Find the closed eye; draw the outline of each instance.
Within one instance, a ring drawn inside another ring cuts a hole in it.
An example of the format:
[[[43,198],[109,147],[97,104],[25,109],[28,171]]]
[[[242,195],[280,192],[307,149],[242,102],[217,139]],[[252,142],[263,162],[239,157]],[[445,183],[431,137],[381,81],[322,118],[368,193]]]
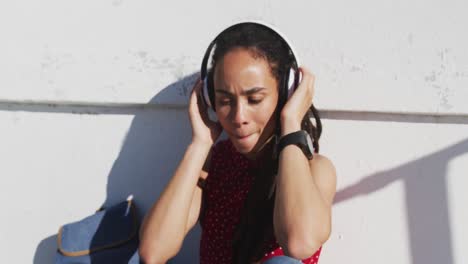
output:
[[[219,95],[221,96],[216,96],[216,102],[220,104],[221,105],[227,105],[232,103],[230,102],[234,99],[229,96],[223,95]]]
[[[249,99],[249,103],[256,104],[258,104],[262,102],[262,99]]]
[[[230,104],[230,100],[221,100],[219,101],[220,105],[229,105]]]

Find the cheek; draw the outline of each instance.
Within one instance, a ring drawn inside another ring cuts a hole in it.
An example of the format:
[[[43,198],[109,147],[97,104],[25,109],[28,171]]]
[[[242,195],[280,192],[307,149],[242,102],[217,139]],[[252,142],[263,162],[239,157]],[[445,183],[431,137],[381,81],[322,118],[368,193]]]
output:
[[[222,107],[221,108],[217,108],[215,113],[217,118],[220,123],[222,123],[226,122],[229,114],[229,112],[226,108]]]
[[[260,109],[258,109],[256,113],[257,121],[257,122],[262,124],[264,126],[269,125],[270,120],[274,121],[275,118],[273,118],[275,113],[274,114],[276,107],[276,102],[272,102],[268,104],[266,104]]]
[[[221,125],[224,130],[230,130],[231,128],[231,123],[229,117],[229,110],[224,108],[218,108],[215,113],[218,121]]]

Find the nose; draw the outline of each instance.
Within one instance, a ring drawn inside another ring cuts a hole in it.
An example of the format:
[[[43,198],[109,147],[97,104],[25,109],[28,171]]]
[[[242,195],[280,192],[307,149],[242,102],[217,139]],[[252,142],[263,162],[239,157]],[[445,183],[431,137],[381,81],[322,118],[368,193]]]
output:
[[[240,126],[247,123],[247,110],[246,108],[240,100],[239,100],[235,106],[232,112],[232,119],[233,123],[237,126]]]

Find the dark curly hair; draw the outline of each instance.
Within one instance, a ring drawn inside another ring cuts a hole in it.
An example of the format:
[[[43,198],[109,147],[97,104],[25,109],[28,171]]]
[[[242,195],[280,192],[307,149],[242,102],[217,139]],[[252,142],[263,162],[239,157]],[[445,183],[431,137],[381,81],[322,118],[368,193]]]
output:
[[[267,247],[274,241],[273,216],[275,189],[275,177],[277,173],[278,165],[277,156],[265,155],[271,157],[265,160],[262,167],[253,172],[255,177],[243,206],[239,223],[235,230],[233,244],[233,264],[243,264],[260,260],[265,252],[273,250]],[[291,67],[296,66],[290,48],[277,33],[265,26],[255,23],[242,23],[225,31],[217,38],[211,66],[208,72],[207,84],[211,96],[214,98],[213,73],[218,61],[223,58],[225,54],[236,48],[245,48],[256,58],[262,58],[266,60],[271,68],[271,72],[278,84],[278,90],[286,82],[285,77]],[[319,140],[322,131],[322,127],[318,111],[312,104],[302,121],[301,128],[307,131],[313,140],[313,145],[316,153],[319,153]],[[286,91],[279,90],[279,97],[277,107],[274,113],[276,120],[276,136],[280,136],[280,129],[279,114],[286,101]],[[310,120],[313,115],[315,119],[316,126]],[[271,145],[269,149],[273,149],[276,147]]]

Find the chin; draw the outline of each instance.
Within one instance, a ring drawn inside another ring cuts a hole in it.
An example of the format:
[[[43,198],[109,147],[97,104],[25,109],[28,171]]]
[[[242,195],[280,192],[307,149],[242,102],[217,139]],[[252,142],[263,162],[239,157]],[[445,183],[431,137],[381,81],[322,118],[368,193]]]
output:
[[[237,138],[230,137],[230,139],[233,145],[238,152],[245,155],[246,154],[251,153],[252,151],[256,145],[258,140],[258,137],[255,135],[251,135],[252,138],[248,138],[247,140],[240,140]]]

